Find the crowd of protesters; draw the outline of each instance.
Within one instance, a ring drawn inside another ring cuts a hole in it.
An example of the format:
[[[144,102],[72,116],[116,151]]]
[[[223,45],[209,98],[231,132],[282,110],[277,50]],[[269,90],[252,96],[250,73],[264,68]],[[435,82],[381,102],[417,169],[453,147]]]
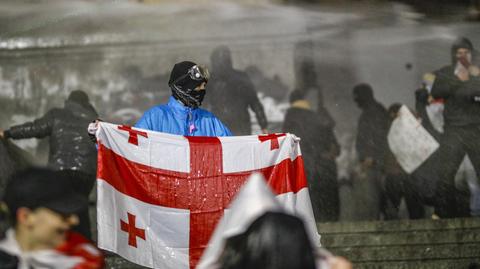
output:
[[[466,37],[454,41],[451,52],[452,60],[450,64],[425,76],[424,83],[412,96],[416,100],[415,113],[422,125],[439,144],[439,148],[414,172],[408,174],[398,162],[387,141],[390,126],[397,117],[402,104],[394,103],[387,109],[375,99],[374,90],[369,84],[363,83],[353,86],[352,98],[362,111],[358,119],[355,147],[358,162],[356,176],[367,184],[372,191],[368,193],[370,202],[361,206],[373,209],[369,219],[397,219],[402,197],[411,219],[426,218],[425,205],[433,206],[435,218],[465,217],[479,214],[479,189],[476,174],[467,189],[461,189],[454,183],[459,166],[470,164],[478,176],[480,168],[480,70],[476,64],[473,45]],[[72,256],[79,256],[80,250],[68,246],[69,229],[77,224],[83,242],[89,242],[91,231],[86,202],[94,184],[96,167],[96,150],[87,133],[87,125],[99,118],[84,91],[76,90],[69,95],[63,108],[52,109],[39,119],[0,131],[0,138],[20,139],[50,137],[49,169],[31,169],[16,175],[7,185],[7,192],[3,198],[10,211],[14,226],[7,234],[7,238],[0,243],[1,257],[11,264],[41,263],[51,258],[61,259],[50,253],[34,256],[24,255],[23,251],[42,249],[53,249],[68,262],[73,262]],[[168,85],[173,93],[168,103],[152,107],[140,118],[135,127],[181,135],[212,136],[247,135],[252,134],[249,109],[253,111],[263,133],[268,132],[268,123],[263,107],[247,74],[233,68],[229,49],[223,46],[215,49],[211,58],[213,71],[212,78],[205,67],[186,61],[178,63],[172,69]],[[340,153],[340,147],[334,132],[335,122],[324,106],[320,90],[296,89],[290,93],[289,106],[281,131],[293,133],[301,138],[301,146],[314,214],[317,222],[338,221],[340,213],[339,186],[336,159]],[[262,217],[250,229],[260,229],[275,219],[282,223],[299,221],[287,216],[273,214]],[[247,246],[237,264],[224,264],[222,268],[243,268],[244,264],[257,263],[248,253],[251,249]],[[100,268],[103,263],[103,255],[82,258],[94,264],[92,268]],[[307,96],[312,90],[320,94],[317,107],[313,107]],[[208,82],[211,95],[206,110],[201,108]],[[315,268],[313,257],[297,268]],[[49,227],[42,226],[42,218],[57,224]],[[95,124],[88,129],[95,131]],[[281,254],[276,262],[281,261]]]
[[[397,117],[402,104],[394,103],[387,108],[375,99],[374,90],[368,83],[359,83],[352,88],[352,98],[361,111],[358,120],[354,151],[356,158],[356,164],[352,165],[349,182],[357,182],[365,191],[361,196],[357,205],[363,220],[398,219],[402,199],[404,199],[409,219],[430,218],[444,218],[478,216],[480,205],[478,175],[480,171],[480,145],[478,133],[480,126],[480,71],[475,62],[475,51],[472,43],[467,38],[458,38],[453,44],[451,50],[451,64],[425,75],[420,88],[412,92],[412,96],[415,100],[415,109],[411,110],[423,127],[441,145],[417,169],[408,173],[399,163],[388,142],[389,131],[392,123]],[[302,153],[305,157],[305,166],[316,220],[321,222],[338,220],[339,202],[338,194],[339,188],[335,159],[338,155],[338,143],[333,132],[334,122],[320,101],[317,108],[312,107],[309,98],[305,97],[312,89],[297,89],[290,94],[291,107],[287,111],[282,131],[294,133],[302,138]],[[427,214],[426,207],[434,208],[432,214]],[[457,183],[462,180],[467,182],[463,184]]]
[[[452,44],[450,64],[426,75],[421,88],[415,91],[414,97],[416,102],[414,113],[424,128],[439,144],[439,148],[413,172],[407,173],[398,163],[387,142],[388,133],[391,122],[396,118],[401,105],[397,103],[391,105],[388,110],[381,104],[375,100],[372,87],[367,84],[359,84],[353,88],[353,98],[363,112],[358,119],[356,149],[361,172],[373,187],[370,195],[376,197],[369,206],[374,209],[370,219],[397,219],[401,197],[405,198],[406,205],[410,219],[429,217],[425,215],[425,206],[434,207],[433,218],[442,218],[465,217],[478,214],[478,181],[477,176],[480,172],[480,145],[478,133],[480,129],[480,71],[475,62],[475,51],[472,43],[467,38],[459,38]],[[462,188],[455,180],[462,162],[470,164],[476,173],[467,174],[467,187]]]

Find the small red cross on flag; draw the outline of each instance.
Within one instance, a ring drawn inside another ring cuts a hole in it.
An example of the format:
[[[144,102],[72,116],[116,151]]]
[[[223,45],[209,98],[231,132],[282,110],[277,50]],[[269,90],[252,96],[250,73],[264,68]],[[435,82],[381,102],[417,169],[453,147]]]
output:
[[[278,138],[287,135],[284,133],[280,133],[282,134],[273,134],[259,135],[258,138],[262,143],[266,141],[271,141],[271,150],[278,149],[279,147],[279,145]]]
[[[128,143],[136,145],[138,145],[138,135],[142,136],[146,138],[148,137],[147,133],[145,132],[136,130],[129,126],[123,125],[117,127],[120,130],[129,132],[129,136]]]
[[[146,240],[145,234],[145,230],[135,227],[135,222],[136,216],[132,214],[127,212],[128,218],[128,223],[127,223],[122,220],[120,220],[121,224],[121,230],[128,233],[128,244],[133,247],[137,248],[137,239],[135,238],[139,237],[144,240]]]

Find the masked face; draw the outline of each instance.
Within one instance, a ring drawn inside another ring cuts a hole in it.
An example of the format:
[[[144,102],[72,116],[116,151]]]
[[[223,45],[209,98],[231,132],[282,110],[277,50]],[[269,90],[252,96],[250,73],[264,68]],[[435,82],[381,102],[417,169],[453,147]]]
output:
[[[188,107],[195,108],[199,107],[203,101],[204,97],[206,93],[205,87],[207,82],[202,82],[194,88],[193,85],[176,86],[178,85],[171,85],[172,91],[173,96],[178,100]]]
[[[187,107],[196,108],[200,106],[204,98],[205,94],[205,87],[210,75],[208,70],[205,66],[194,65],[189,68],[187,72],[169,83],[173,96]]]
[[[201,84],[194,89],[190,94],[190,96],[194,99],[195,99],[198,104],[199,107],[203,101],[204,98],[206,93],[206,82],[202,82],[202,84]]]
[[[457,61],[461,63],[463,66],[468,68],[470,66],[472,59],[472,55],[470,50],[466,48],[460,48],[458,49],[457,49],[455,57],[456,57]]]

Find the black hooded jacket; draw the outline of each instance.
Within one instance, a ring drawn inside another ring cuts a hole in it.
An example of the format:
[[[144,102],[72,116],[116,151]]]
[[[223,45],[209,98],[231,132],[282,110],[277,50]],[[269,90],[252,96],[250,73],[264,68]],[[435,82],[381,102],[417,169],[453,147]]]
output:
[[[208,90],[207,100],[211,105],[212,112],[224,122],[230,129],[234,135],[251,135],[251,123],[248,108],[251,108],[255,114],[261,128],[267,128],[268,125],[263,106],[259,100],[253,84],[246,73],[229,68],[213,73],[211,82],[209,82],[207,92]]]
[[[375,100],[372,99],[363,105],[361,114],[358,121],[358,128],[356,140],[356,148],[359,160],[362,161],[368,158],[372,158],[374,161],[377,167],[381,168],[388,149],[387,136],[389,128],[389,122],[390,122],[388,114],[385,108]]]
[[[221,45],[214,49],[210,58],[213,70],[212,77],[207,87],[207,93],[206,101],[211,110],[231,131],[235,135],[251,135],[251,123],[248,108],[252,109],[256,116],[258,123],[262,129],[266,129],[268,124],[263,107],[257,96],[254,86],[247,73],[234,69],[232,63],[232,58],[230,49],[226,45]]]
[[[50,147],[48,164],[52,169],[59,170],[66,170],[68,169],[80,171],[89,174],[96,174],[96,158],[97,152],[94,144],[91,142],[86,129],[89,123],[98,117],[97,112],[89,103],[83,104],[70,100],[66,100],[64,108],[54,108],[50,110],[42,117],[33,121],[12,127],[5,131],[5,137],[14,139],[31,138],[41,138],[49,136],[49,143]]]
[[[480,97],[480,76],[470,76],[469,81],[461,81],[455,74],[456,63],[455,54],[458,48],[466,48],[471,50],[473,62],[475,58],[473,47],[468,39],[459,39],[452,47],[452,64],[444,67],[435,72],[436,78],[432,87],[431,95],[435,98],[444,98],[445,102],[444,119],[446,129],[450,126],[461,126],[476,125],[480,124],[480,102],[474,101],[475,97]]]

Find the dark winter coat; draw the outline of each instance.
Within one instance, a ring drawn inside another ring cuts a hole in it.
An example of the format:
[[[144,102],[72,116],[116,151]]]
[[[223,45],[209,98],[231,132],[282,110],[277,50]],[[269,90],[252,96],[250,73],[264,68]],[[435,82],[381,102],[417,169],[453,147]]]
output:
[[[282,129],[282,132],[287,132],[292,133],[301,138],[301,144],[302,154],[306,160],[306,156],[312,156],[312,158],[317,158],[328,153],[333,147],[338,147],[337,141],[334,135],[332,125],[324,125],[318,114],[311,110],[297,107],[290,107],[287,111]]]
[[[78,103],[66,100],[64,108],[55,108],[50,110],[42,117],[33,121],[12,127],[5,132],[5,137],[14,139],[31,138],[41,138],[49,136],[49,143],[50,147],[48,164],[52,169],[59,170],[77,170],[89,174],[96,174],[96,158],[97,152],[95,146],[91,141],[86,130],[89,123],[99,117],[92,106],[88,104],[83,106]]]
[[[325,109],[321,109],[322,114],[316,113],[307,107],[297,106],[295,102],[287,111],[283,126],[282,131],[292,133],[301,138],[300,144],[309,186],[309,191],[312,201],[312,205],[315,217],[317,221],[334,221],[338,220],[339,204],[337,174],[337,169],[335,159],[339,152],[339,146],[333,131],[334,124],[333,120]]]
[[[387,137],[390,119],[386,110],[381,104],[374,100],[373,100],[364,107],[362,112],[358,121],[358,128],[356,140],[356,148],[359,160],[362,161],[368,158],[372,158],[376,166],[383,166],[383,162],[388,148]]]
[[[251,108],[255,114],[258,122],[261,128],[267,128],[267,121],[263,107],[258,98],[252,82],[246,73],[232,69],[226,69],[212,74],[212,78],[207,87],[206,103],[210,106],[210,111],[214,113],[231,131],[235,135],[251,135],[251,123],[248,108]]]
[[[435,72],[436,77],[431,93],[434,98],[444,98],[445,100],[444,119],[445,127],[454,126],[459,126],[476,125],[480,124],[480,102],[474,102],[474,96],[480,97],[480,77],[469,76],[471,77],[468,81],[461,81],[454,73],[456,66],[452,65],[450,66],[446,66]]]

